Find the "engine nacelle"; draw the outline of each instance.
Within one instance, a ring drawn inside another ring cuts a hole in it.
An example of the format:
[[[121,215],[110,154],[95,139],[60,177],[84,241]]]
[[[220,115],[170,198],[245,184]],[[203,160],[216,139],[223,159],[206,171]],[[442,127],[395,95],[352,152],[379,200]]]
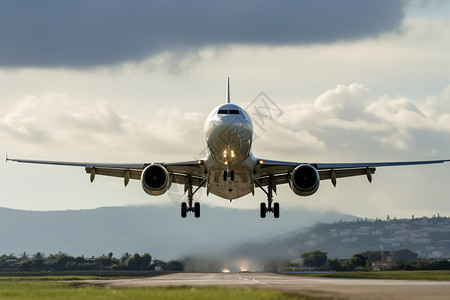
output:
[[[143,190],[148,194],[155,196],[161,195],[165,193],[170,187],[172,182],[172,178],[165,167],[159,164],[151,164],[144,169],[141,174],[141,182]]]
[[[303,164],[296,167],[293,171],[291,175],[289,180],[289,184],[294,193],[300,196],[308,196],[314,194],[318,190],[320,182],[320,177],[317,169],[310,165]]]

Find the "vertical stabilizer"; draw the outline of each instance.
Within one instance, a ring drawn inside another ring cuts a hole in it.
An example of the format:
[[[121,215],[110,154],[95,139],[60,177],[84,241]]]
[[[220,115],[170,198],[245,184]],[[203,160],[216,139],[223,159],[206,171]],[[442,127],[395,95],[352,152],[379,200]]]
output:
[[[230,100],[230,80],[228,76],[227,87],[227,103],[231,103]]]

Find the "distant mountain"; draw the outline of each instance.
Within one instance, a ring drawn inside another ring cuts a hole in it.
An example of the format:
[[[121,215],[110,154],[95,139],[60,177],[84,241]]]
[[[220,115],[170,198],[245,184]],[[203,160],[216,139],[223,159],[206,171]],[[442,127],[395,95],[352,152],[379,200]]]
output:
[[[106,207],[91,210],[67,211],[25,211],[0,208],[0,254],[23,253],[33,254],[39,251],[45,254],[52,254],[60,251],[73,255],[97,256],[111,252],[117,257],[126,252],[133,253],[141,253],[148,252],[156,258],[167,260],[193,255],[217,257],[218,253],[233,258],[236,250],[250,244],[259,245],[260,241],[268,245],[276,241],[290,241],[293,236],[292,232],[299,232],[319,222],[332,222],[336,220],[352,220],[356,217],[329,211],[321,212],[292,209],[282,211],[279,220],[270,215],[265,219],[260,219],[258,210],[240,210],[209,207],[205,205],[202,209],[201,219],[195,219],[192,214],[183,220],[179,215],[179,208],[172,206]],[[280,255],[269,247],[256,249],[252,256],[269,257]],[[298,253],[292,252],[290,257],[298,256]]]
[[[391,251],[403,249],[409,249],[417,253],[424,258],[450,258],[450,218],[444,217],[436,217],[430,218],[425,217],[413,219],[404,219],[384,221],[379,220],[373,221],[356,220],[349,222],[341,222],[317,224],[307,229],[302,229],[274,239],[269,242],[261,243],[250,242],[241,244],[233,250],[234,257],[250,257],[257,258],[258,249],[264,249],[268,252],[277,254],[279,258],[289,259],[298,256],[302,252],[317,249],[327,252],[329,258],[350,258],[353,254],[368,251]]]

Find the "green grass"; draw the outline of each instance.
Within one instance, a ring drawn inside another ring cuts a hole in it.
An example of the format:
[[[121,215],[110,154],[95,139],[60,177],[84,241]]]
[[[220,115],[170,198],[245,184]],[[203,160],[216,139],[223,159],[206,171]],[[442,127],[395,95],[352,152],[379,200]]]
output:
[[[365,279],[382,279],[405,280],[431,280],[450,281],[450,271],[392,271],[370,272],[339,272],[335,273],[313,274],[301,274],[301,276],[327,277],[328,278],[342,278]]]
[[[63,300],[80,299],[106,300],[125,299],[214,299],[240,299],[244,300],[251,299],[302,299],[307,300],[313,298],[291,296],[287,295],[280,291],[257,289],[233,289],[213,287],[189,288],[191,287],[173,288],[131,288],[127,289],[109,288],[101,288],[81,286],[77,280],[86,278],[70,278],[76,281],[64,281],[69,279],[65,277],[13,278],[2,277],[0,280],[0,299],[59,299]]]

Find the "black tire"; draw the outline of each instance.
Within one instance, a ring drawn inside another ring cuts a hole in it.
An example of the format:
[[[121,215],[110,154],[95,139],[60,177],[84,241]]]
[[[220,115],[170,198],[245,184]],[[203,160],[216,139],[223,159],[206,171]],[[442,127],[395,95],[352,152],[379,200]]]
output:
[[[266,205],[265,203],[261,203],[260,206],[260,216],[261,218],[265,218],[266,216],[267,210]]]
[[[194,210],[195,218],[199,218],[200,216],[200,203],[198,202],[197,201],[194,205]]]
[[[280,203],[276,202],[274,204],[274,218],[279,218],[280,214],[280,209],[279,204]]]
[[[185,202],[184,201],[181,205],[181,216],[182,218],[186,218],[187,214],[187,203]]]
[[[235,176],[234,175],[234,171],[233,169],[230,173],[231,181],[234,181]]]
[[[223,181],[227,181],[227,175],[228,177],[227,171],[224,171],[223,174]]]

